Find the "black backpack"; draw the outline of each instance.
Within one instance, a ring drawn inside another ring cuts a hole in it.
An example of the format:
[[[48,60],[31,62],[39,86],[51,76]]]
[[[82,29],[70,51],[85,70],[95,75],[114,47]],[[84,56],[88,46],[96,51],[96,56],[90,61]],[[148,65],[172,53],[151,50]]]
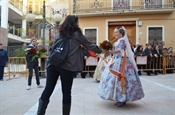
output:
[[[63,39],[56,39],[50,49],[50,53],[48,59],[48,63],[49,65],[60,66],[67,60],[67,58],[69,47],[69,39],[65,38],[61,38]]]

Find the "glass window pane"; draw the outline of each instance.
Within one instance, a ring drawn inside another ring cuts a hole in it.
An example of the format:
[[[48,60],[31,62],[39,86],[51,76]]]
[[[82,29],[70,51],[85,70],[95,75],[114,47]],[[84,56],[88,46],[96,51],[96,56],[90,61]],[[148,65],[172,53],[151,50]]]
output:
[[[128,9],[130,9],[130,0],[113,0],[113,6],[114,10]]]
[[[85,36],[89,39],[95,44],[96,44],[97,36],[97,29],[85,29]]]
[[[149,27],[149,31],[148,29],[149,33],[149,39],[148,37],[149,43],[152,43],[150,44],[155,45],[161,42],[162,40],[162,34],[163,36],[162,31],[162,27]]]

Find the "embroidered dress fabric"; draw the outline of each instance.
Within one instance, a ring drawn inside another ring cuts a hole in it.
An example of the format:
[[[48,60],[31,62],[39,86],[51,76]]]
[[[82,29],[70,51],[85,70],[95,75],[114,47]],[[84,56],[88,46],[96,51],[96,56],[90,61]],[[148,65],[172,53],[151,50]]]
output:
[[[101,77],[99,85],[99,96],[104,99],[107,100],[111,100],[119,102],[134,101],[138,100],[144,97],[144,93],[142,87],[137,71],[134,64],[127,58],[125,67],[126,85],[125,89],[126,93],[124,94],[120,91],[122,91],[122,88],[120,82],[117,77],[114,76],[109,70],[110,66],[111,68],[112,69],[121,72],[122,66],[122,57],[126,48],[125,38],[121,38],[116,42],[115,42],[113,46],[113,50],[120,50],[121,52],[122,53],[115,54],[113,55],[114,61],[111,60],[105,67],[105,68],[102,74],[101,73]]]

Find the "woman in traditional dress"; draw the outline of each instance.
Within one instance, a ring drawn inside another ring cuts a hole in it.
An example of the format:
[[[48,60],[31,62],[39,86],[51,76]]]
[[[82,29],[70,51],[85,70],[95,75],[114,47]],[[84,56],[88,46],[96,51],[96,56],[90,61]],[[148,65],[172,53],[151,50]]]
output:
[[[105,66],[110,58],[112,58],[110,56],[106,57],[103,56],[106,54],[100,54],[98,63],[96,67],[95,71],[93,75],[93,77],[97,82],[101,82],[100,81],[101,74],[105,67]]]
[[[101,54],[97,57],[99,57],[99,60],[94,73],[93,78],[98,82],[100,82],[101,74],[110,60],[112,59],[112,55],[104,56],[107,54]],[[113,46],[113,42],[114,44],[118,39],[115,35],[110,41],[110,42]]]
[[[101,76],[100,82],[99,85],[99,96],[104,99],[107,100],[111,100],[116,101],[116,106],[121,107],[125,105],[127,101],[135,101],[140,99],[144,97],[144,93],[142,87],[138,74],[138,71],[137,66],[134,59],[134,55],[131,49],[130,43],[129,43],[126,31],[124,27],[116,27],[114,30],[115,36],[119,39],[114,43],[113,48],[113,50],[109,51],[109,54],[113,54],[113,56],[114,60],[109,62],[106,66]],[[125,66],[124,71],[125,78],[124,79],[125,83],[126,83],[124,87],[123,88],[122,83],[120,79],[117,78],[120,76],[117,76],[111,73],[110,69],[120,72],[122,71],[122,66]],[[126,55],[126,64],[124,65],[122,65],[122,60],[124,55]]]

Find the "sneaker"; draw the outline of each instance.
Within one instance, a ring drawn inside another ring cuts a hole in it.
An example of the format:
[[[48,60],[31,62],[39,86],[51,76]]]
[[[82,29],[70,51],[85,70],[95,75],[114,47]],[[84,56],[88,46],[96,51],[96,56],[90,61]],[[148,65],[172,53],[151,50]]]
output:
[[[43,88],[45,86],[39,85],[37,85],[37,88]]]
[[[31,86],[27,86],[27,90],[30,90],[31,88]]]

